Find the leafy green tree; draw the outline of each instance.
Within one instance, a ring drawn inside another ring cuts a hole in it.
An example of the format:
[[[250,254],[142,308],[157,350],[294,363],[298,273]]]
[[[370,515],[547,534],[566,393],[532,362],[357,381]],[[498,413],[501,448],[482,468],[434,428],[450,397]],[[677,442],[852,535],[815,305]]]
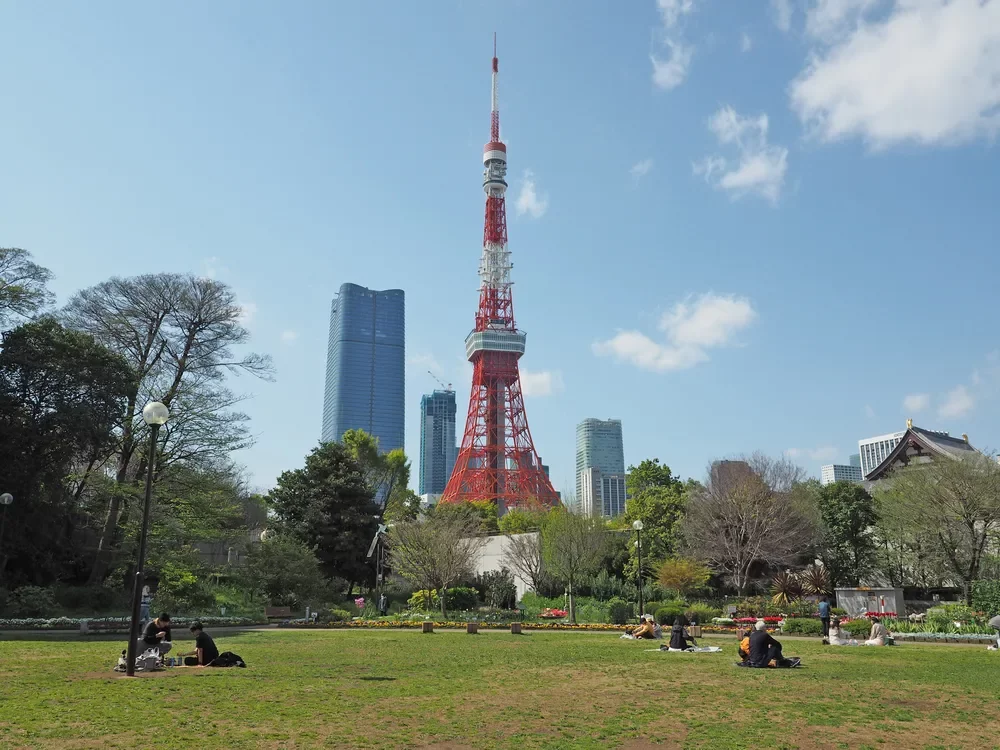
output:
[[[646,459],[637,466],[630,466],[625,485],[630,494],[625,513],[617,525],[630,532],[635,542],[635,534],[631,532],[633,522],[640,520],[644,526],[641,533],[643,565],[642,578],[648,577],[655,564],[674,555],[677,545],[677,534],[680,520],[683,516],[686,500],[685,485],[666,464],[661,465],[659,459]],[[638,551],[635,543],[629,543],[629,559],[623,571],[626,580],[635,581],[638,565]]]
[[[4,491],[13,494],[17,501],[7,509],[7,522],[0,573],[38,585],[55,579],[74,580],[79,576],[83,553],[78,530],[86,525],[87,513],[78,483],[66,480],[77,471],[101,465],[114,450],[114,428],[125,403],[126,395],[134,376],[126,362],[85,334],[65,329],[52,319],[42,319],[5,332],[0,357],[0,463]]]
[[[315,552],[297,539],[283,534],[265,538],[259,543],[248,545],[243,565],[237,569],[237,580],[254,601],[264,598],[272,605],[281,606],[302,607],[313,599],[324,595],[328,589]]]
[[[571,622],[576,623],[574,587],[584,577],[596,574],[604,559],[608,542],[608,529],[600,519],[563,511],[555,511],[547,521],[541,533],[543,558],[545,569],[558,580],[566,584],[569,595],[569,616]]]
[[[46,287],[52,276],[51,271],[34,263],[29,252],[19,248],[0,248],[0,326],[4,326],[12,320],[30,318],[52,303],[54,297]]]
[[[415,518],[419,509],[419,498],[408,489],[411,470],[411,465],[402,449],[395,449],[386,453],[380,451],[377,438],[363,430],[353,429],[345,432],[341,441],[360,466],[366,482],[377,502],[383,506],[387,520],[404,520],[408,518]]]
[[[852,482],[838,481],[819,488],[819,505],[823,529],[823,561],[830,573],[834,585],[858,585],[875,570],[877,551],[874,529],[878,521],[878,514],[874,500],[865,488]]]
[[[277,530],[295,538],[315,551],[325,576],[343,578],[352,585],[372,580],[374,571],[371,562],[366,559],[366,552],[375,534],[380,513],[360,467],[344,444],[330,442],[321,444],[307,456],[304,468],[282,473],[268,497],[268,502],[275,516]]]
[[[539,530],[550,513],[548,509],[540,508],[513,508],[507,511],[498,521],[498,530],[505,534],[520,534]]]
[[[665,588],[678,593],[680,597],[684,598],[704,588],[711,575],[711,571],[699,561],[688,558],[671,558],[658,565],[657,574],[658,583]]]
[[[477,529],[477,533],[485,535],[498,533],[499,529],[499,522],[495,503],[489,500],[481,500],[477,501],[466,501],[453,503],[437,504],[430,512],[430,516],[456,516],[473,521]]]

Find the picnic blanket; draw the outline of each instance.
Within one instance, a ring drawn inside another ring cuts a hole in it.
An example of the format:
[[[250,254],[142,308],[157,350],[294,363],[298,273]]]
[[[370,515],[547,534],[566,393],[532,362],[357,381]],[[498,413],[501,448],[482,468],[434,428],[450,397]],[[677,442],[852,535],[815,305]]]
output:
[[[646,651],[654,652],[677,653],[718,653],[723,650],[719,647],[699,647],[682,650],[671,649],[664,647],[654,649],[647,649]]]

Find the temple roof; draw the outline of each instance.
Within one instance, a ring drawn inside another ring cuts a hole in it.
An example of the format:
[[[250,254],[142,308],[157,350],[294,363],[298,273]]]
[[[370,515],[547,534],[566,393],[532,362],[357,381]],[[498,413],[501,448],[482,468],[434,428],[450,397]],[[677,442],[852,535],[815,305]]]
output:
[[[968,436],[954,437],[945,432],[932,431],[913,426],[912,422],[908,420],[906,432],[892,451],[882,462],[865,477],[866,482],[873,482],[884,478],[896,464],[908,464],[912,458],[922,457],[926,460],[934,460],[938,458],[961,459],[973,454],[979,453],[968,441]]]

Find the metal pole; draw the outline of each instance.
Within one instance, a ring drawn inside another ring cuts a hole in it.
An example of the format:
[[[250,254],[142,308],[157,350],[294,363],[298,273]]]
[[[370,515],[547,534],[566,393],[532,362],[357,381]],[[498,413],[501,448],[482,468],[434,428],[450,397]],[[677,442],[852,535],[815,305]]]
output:
[[[144,584],[144,563],[145,559],[153,477],[156,449],[156,439],[160,425],[152,424],[151,429],[143,514],[142,521],[132,600],[132,611],[129,642],[127,646],[126,669],[127,676],[134,676],[137,645],[139,634],[139,621],[142,589]]]
[[[2,516],[0,516],[0,552],[2,554],[7,506],[6,502],[3,505]],[[0,553],[0,580],[4,578],[6,562]]]
[[[639,616],[642,616],[644,607],[643,596],[642,558],[641,549],[641,529],[637,529],[637,543],[638,565],[637,573],[638,583],[639,611]]]

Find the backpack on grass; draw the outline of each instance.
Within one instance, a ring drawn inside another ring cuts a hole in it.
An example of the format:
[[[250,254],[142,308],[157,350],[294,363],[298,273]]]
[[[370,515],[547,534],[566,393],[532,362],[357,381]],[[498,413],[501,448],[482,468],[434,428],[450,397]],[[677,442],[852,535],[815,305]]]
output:
[[[211,667],[235,667],[246,668],[246,664],[240,656],[230,651],[226,651],[221,653],[216,659],[211,662]]]

